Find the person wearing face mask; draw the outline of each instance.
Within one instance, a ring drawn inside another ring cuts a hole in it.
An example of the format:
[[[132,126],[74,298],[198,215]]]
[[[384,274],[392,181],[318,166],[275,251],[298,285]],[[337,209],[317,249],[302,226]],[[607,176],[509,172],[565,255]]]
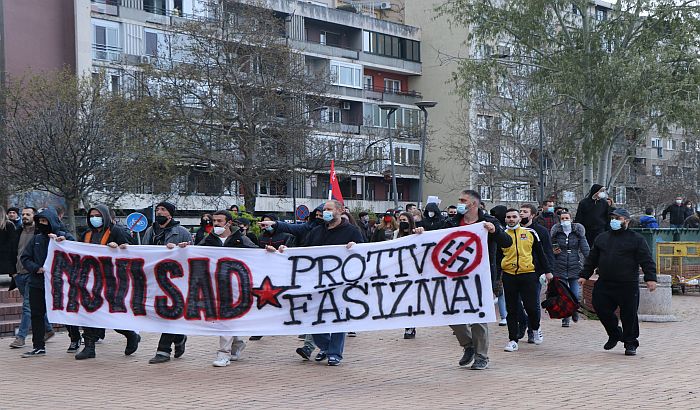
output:
[[[179,222],[173,219],[176,211],[175,204],[164,201],[157,204],[155,210],[155,220],[151,227],[146,230],[143,241],[143,245],[156,245],[165,246],[169,249],[173,249],[177,246],[184,247],[192,243],[192,238],[188,230],[181,226]],[[170,361],[170,356],[174,345],[174,357],[179,358],[185,353],[186,335],[162,333],[160,337],[157,350],[155,356],[149,360],[149,364],[158,364]]]
[[[503,283],[506,302],[508,331],[509,341],[503,349],[508,352],[513,352],[519,350],[518,342],[522,334],[519,324],[519,316],[518,312],[521,306],[526,310],[528,321],[528,327],[533,333],[533,343],[539,345],[544,341],[540,324],[540,312],[538,288],[540,284],[538,270],[543,271],[548,282],[552,276],[549,260],[545,255],[539,236],[535,230],[521,226],[521,212],[515,209],[508,209],[505,218],[507,226],[507,233],[511,240],[513,245],[502,249],[503,255],[501,262],[503,273]]]
[[[371,229],[369,223],[369,215],[366,211],[359,212],[359,221],[358,225],[361,231],[366,242],[368,242],[372,235]]]
[[[554,202],[550,200],[547,200],[542,203],[542,212],[536,217],[535,222],[540,225],[544,227],[549,232],[553,226],[559,222],[559,216],[555,212],[555,206]]]
[[[432,202],[427,204],[423,213],[422,226],[427,231],[442,229],[445,222],[445,218],[443,217],[439,208],[437,204]]]
[[[608,229],[608,225],[609,215],[611,211],[606,200],[608,196],[604,186],[597,184],[593,184],[588,195],[584,199],[579,202],[574,222],[584,226],[586,233],[587,243],[592,244],[597,236]]]
[[[560,215],[560,222],[554,225],[551,230],[551,235],[554,257],[553,272],[554,276],[560,278],[567,284],[574,294],[578,297],[580,292],[578,282],[579,274],[582,268],[582,261],[589,255],[590,249],[585,236],[585,228],[580,224],[572,222],[571,214],[563,211]],[[562,319],[562,327],[569,327],[571,320],[578,322],[578,314],[574,313],[569,319],[569,317]]]
[[[665,220],[667,215],[670,215],[670,228],[682,228],[685,220],[689,215],[686,215],[687,208],[683,205],[683,200],[682,196],[676,196],[674,203],[665,208],[662,214],[662,219]]]
[[[272,225],[264,227],[261,234],[259,237],[259,248],[265,248],[269,245],[276,250],[282,245],[289,247],[295,246],[296,238],[292,235],[288,233],[280,232],[277,230],[275,225]],[[273,214],[267,214],[262,217],[262,221],[278,221],[278,217]]]
[[[639,297],[639,267],[643,272],[643,279],[649,292],[655,291],[657,282],[655,262],[645,239],[639,234],[628,229],[630,214],[626,209],[618,208],[612,214],[609,222],[610,230],[597,237],[580,273],[579,285],[583,285],[597,270],[598,278],[593,288],[592,301],[594,309],[606,331],[608,339],[604,346],[604,350],[612,350],[621,340],[625,348],[625,355],[634,356],[639,345],[638,339],[639,335],[638,313]],[[618,327],[618,319],[615,312],[618,307],[622,327]]]
[[[304,244],[310,231],[319,226],[324,225],[323,214],[323,203],[313,210],[308,221],[302,224],[292,224],[281,221],[262,221],[258,222],[259,227],[263,230],[268,226],[274,226],[278,232],[290,233],[296,237],[296,244]]]
[[[447,219],[456,217],[458,213],[457,210],[457,206],[453,205],[449,205],[447,209]]]
[[[372,237],[370,242],[379,242],[394,239],[394,232],[398,230],[399,227],[397,222],[392,211],[387,211],[383,216]]]
[[[496,265],[498,249],[510,247],[513,241],[504,231],[497,219],[488,214],[480,208],[481,200],[479,193],[473,190],[466,189],[461,191],[459,198],[459,205],[455,206],[456,215],[445,221],[444,228],[448,228],[478,224],[482,224],[488,233],[487,241],[489,257],[492,290],[496,295],[497,291],[496,287],[499,280],[499,271]],[[464,350],[458,365],[465,367],[471,365],[471,370],[483,370],[488,368],[489,363],[488,352],[489,338],[488,325],[484,323],[476,323],[474,324],[459,324],[450,326],[454,332],[460,345]]]
[[[212,232],[213,226],[213,222],[212,215],[207,213],[203,215],[200,221],[200,226],[195,235],[194,242],[195,244],[199,244],[203,241],[204,237],[208,235]]]
[[[411,212],[402,212],[399,217],[399,225],[398,229],[394,231],[394,238],[399,238],[410,235],[414,233],[416,228],[415,222],[413,216]],[[404,339],[414,339],[416,335],[416,328],[405,328]]]
[[[349,249],[355,244],[365,242],[359,229],[340,217],[344,210],[342,203],[336,200],[330,200],[325,203],[323,209],[323,219],[324,223],[312,229],[307,236],[305,246],[344,245]],[[343,352],[346,334],[341,332],[329,334],[316,334],[312,336],[315,344],[320,350],[314,360],[319,362],[327,359],[328,366],[336,366],[340,365],[343,358]],[[287,247],[281,246],[278,252],[283,252]]]
[[[234,223],[237,224],[242,234],[247,237],[257,246],[259,246],[258,238],[255,233],[251,232],[250,227],[250,220],[245,218],[241,217],[234,220]]]
[[[243,234],[238,225],[234,221],[230,211],[219,210],[212,215],[212,232],[198,245],[203,246],[234,248],[249,248],[253,249],[258,248],[248,237]],[[242,352],[247,345],[239,336],[219,336],[219,347],[216,358],[211,364],[215,367],[225,367],[229,365],[231,361],[235,361],[239,360]]]
[[[110,210],[106,205],[98,205],[88,210],[87,223],[88,230],[80,237],[80,242],[88,243],[116,248],[120,245],[133,243],[133,240],[127,229],[113,223]],[[84,349],[75,355],[75,360],[82,360],[96,357],[95,345],[98,339],[103,339],[105,335],[105,329],[101,328],[93,328],[84,326],[83,331]],[[124,354],[128,356],[137,351],[140,340],[140,336],[133,331],[127,330],[114,330],[126,337],[127,342]],[[79,331],[76,325],[74,331]]]
[[[64,231],[56,210],[51,206],[34,216],[35,234],[31,241],[26,245],[20,259],[23,266],[30,275],[29,282],[29,293],[31,316],[31,322],[33,350],[24,353],[21,357],[39,357],[45,355],[46,313],[44,274],[45,272],[43,266],[48,254],[49,241],[51,238],[72,240],[76,240],[70,232]]]

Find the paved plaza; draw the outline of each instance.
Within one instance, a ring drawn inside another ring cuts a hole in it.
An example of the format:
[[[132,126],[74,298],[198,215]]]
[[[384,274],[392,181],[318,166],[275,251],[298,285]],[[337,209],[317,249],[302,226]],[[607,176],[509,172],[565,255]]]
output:
[[[265,337],[259,341],[249,341],[241,360],[224,369],[211,367],[218,342],[215,337],[189,337],[185,356],[165,364],[150,366],[147,362],[154,352],[158,334],[144,334],[140,350],[130,358],[123,355],[124,337],[110,330],[105,341],[98,346],[98,359],[79,362],[65,352],[69,342],[66,332],[60,333],[47,344],[47,357],[28,359],[19,357],[25,349],[9,349],[10,338],[0,339],[0,388],[3,393],[0,408],[131,408],[136,409],[159,408],[179,409],[210,408],[289,408],[300,409],[323,408],[428,408],[516,408],[558,409],[562,408],[623,409],[700,408],[700,385],[697,377],[700,371],[700,296],[673,296],[674,308],[680,321],[672,323],[642,323],[639,351],[637,357],[625,357],[621,345],[609,352],[602,349],[606,337],[598,321],[582,320],[568,328],[561,328],[559,320],[543,319],[544,343],[540,346],[522,343],[520,352],[510,353],[502,351],[507,339],[505,327],[491,326],[491,364],[487,371],[472,371],[456,365],[462,352],[448,327],[419,328],[416,340],[403,340],[401,330],[361,333],[347,340],[344,360],[340,368],[302,360],[293,352],[302,342],[295,337]]]

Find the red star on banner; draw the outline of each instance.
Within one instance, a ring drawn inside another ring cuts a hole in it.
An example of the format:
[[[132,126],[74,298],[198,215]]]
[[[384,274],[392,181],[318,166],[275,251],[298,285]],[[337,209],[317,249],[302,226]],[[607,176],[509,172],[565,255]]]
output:
[[[260,309],[268,304],[280,308],[282,307],[277,298],[279,295],[289,289],[289,287],[283,286],[274,286],[267,275],[262,282],[260,287],[251,289],[252,294],[257,298],[257,308]]]

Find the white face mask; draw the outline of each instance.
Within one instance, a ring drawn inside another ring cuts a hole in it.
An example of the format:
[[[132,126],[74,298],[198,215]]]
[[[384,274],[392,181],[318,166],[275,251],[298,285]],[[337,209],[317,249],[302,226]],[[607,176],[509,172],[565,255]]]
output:
[[[568,221],[562,221],[561,223],[562,229],[566,231],[571,230],[572,222],[567,220]]]
[[[428,212],[428,217],[433,218],[435,216],[435,212]]]
[[[515,230],[519,228],[520,226],[519,224],[515,224],[517,225],[510,227],[512,226],[506,226],[506,229],[511,230]]]
[[[676,200],[676,202],[675,200],[676,204],[681,205],[682,204],[682,200]]]
[[[601,199],[605,199],[607,198],[607,194],[604,190],[603,192],[599,192],[598,194],[598,198]]]
[[[219,236],[225,232],[225,227],[214,227],[213,230],[214,234],[218,236]]]

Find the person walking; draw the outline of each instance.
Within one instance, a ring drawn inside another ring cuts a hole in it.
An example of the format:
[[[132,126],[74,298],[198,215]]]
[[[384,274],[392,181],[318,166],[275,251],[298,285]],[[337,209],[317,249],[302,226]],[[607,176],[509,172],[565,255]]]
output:
[[[80,242],[88,243],[116,248],[120,245],[128,244],[132,244],[133,240],[130,234],[126,228],[118,226],[113,222],[110,209],[104,205],[98,205],[88,210],[87,224],[88,230],[80,237]],[[83,335],[84,345],[83,350],[75,355],[75,360],[83,360],[96,357],[95,344],[100,339],[104,339],[105,335],[105,328],[96,328],[83,326]],[[116,332],[121,334],[126,337],[127,343],[124,353],[127,357],[136,352],[141,338],[139,334],[131,330],[123,330],[115,329]]]
[[[45,272],[43,266],[48,255],[49,239],[63,238],[69,240],[75,240],[71,233],[61,230],[62,225],[55,209],[50,207],[34,216],[35,234],[25,247],[20,259],[23,266],[29,273],[29,292],[33,350],[26,352],[21,356],[27,358],[43,356],[46,354],[45,346],[46,336],[46,309],[44,276]],[[76,351],[79,346],[80,340],[71,340],[70,350]]]
[[[482,224],[489,234],[487,240],[492,288],[498,281],[498,271],[496,265],[498,248],[506,248],[512,245],[512,240],[503,230],[498,220],[481,209],[481,197],[477,191],[466,189],[461,191],[458,199],[459,203],[455,208],[456,212],[455,216],[445,221],[444,228],[448,228],[478,224]],[[488,350],[489,342],[489,333],[487,323],[476,323],[472,324],[464,324],[450,325],[460,345],[464,350],[462,357],[459,361],[459,365],[464,367],[471,365],[471,370],[483,370],[488,368],[489,364]],[[492,289],[495,294],[497,289]]]
[[[592,244],[597,236],[606,230],[610,211],[608,203],[606,200],[607,194],[605,187],[598,184],[593,184],[588,195],[584,199],[579,202],[574,221],[584,226],[586,233],[587,243]]]
[[[665,208],[662,214],[662,219],[666,221],[666,216],[669,215],[670,228],[682,228],[685,219],[691,215],[687,214],[687,208],[683,204],[683,196],[677,196],[674,201],[674,203]]]
[[[498,325],[501,326],[507,326],[507,312],[505,302],[505,296],[503,290],[502,278],[501,259],[496,260],[497,277],[498,279],[494,287],[494,295],[496,298],[496,304],[498,308],[500,319]],[[505,214],[507,210],[507,207],[503,205],[497,205],[489,211],[490,215],[497,219],[503,228],[506,226],[505,219]],[[497,258],[502,258],[502,252],[497,252]]]
[[[555,205],[554,201],[550,200],[545,200],[542,204],[542,210],[539,214],[535,219],[535,223],[536,223],[544,227],[547,231],[551,231],[552,227],[559,222],[559,215],[555,213]]]
[[[520,226],[521,218],[521,212],[515,209],[508,209],[505,218],[507,226],[506,231],[512,242],[510,246],[502,249],[503,255],[501,265],[503,272],[503,281],[506,303],[509,340],[504,349],[507,353],[519,350],[518,344],[520,333],[518,313],[521,303],[527,313],[529,329],[533,331],[533,341],[537,346],[543,342],[543,335],[540,326],[540,318],[538,300],[539,275],[537,275],[536,260],[541,264],[540,268],[544,273],[548,282],[552,277],[549,259],[545,256],[539,236],[535,230]]]
[[[177,246],[184,247],[192,243],[192,237],[188,230],[181,226],[179,221],[174,220],[174,215],[176,211],[175,204],[164,201],[156,205],[155,212],[156,216],[153,225],[146,230],[143,241],[143,245],[160,245],[172,249]],[[186,335],[163,333],[160,337],[157,350],[155,356],[149,360],[149,364],[157,364],[166,362],[171,360],[170,354],[174,345],[174,357],[179,358],[185,353]]]
[[[16,272],[17,250],[19,232],[15,225],[7,216],[4,208],[0,205],[0,275],[6,275],[13,276]]]
[[[582,260],[589,256],[590,249],[585,236],[585,229],[581,224],[573,223],[570,212],[562,212],[560,215],[560,222],[554,225],[551,230],[551,235],[554,257],[554,262],[552,268],[553,273],[555,277],[559,278],[567,284],[573,293],[578,299],[580,291],[578,283],[579,274],[582,268]],[[578,312],[569,317],[562,319],[562,327],[570,327],[570,321],[578,322]]]
[[[407,236],[415,233],[416,227],[415,221],[413,217],[412,212],[408,211],[400,214],[399,219],[399,227],[394,233],[394,238],[399,238]],[[403,339],[414,339],[416,336],[416,328],[405,328]],[[415,205],[413,210],[416,210]]]
[[[639,267],[643,272],[643,279],[649,292],[655,291],[657,282],[656,267],[653,257],[644,237],[637,233],[629,230],[630,214],[626,209],[618,208],[612,213],[609,225],[611,229],[597,237],[580,273],[579,285],[583,285],[597,270],[598,278],[593,288],[592,301],[594,309],[606,331],[608,339],[604,346],[604,350],[612,350],[621,340],[625,348],[625,355],[634,356],[639,345],[638,307],[639,303]],[[618,308],[622,327],[618,326],[618,318],[615,312]]]

